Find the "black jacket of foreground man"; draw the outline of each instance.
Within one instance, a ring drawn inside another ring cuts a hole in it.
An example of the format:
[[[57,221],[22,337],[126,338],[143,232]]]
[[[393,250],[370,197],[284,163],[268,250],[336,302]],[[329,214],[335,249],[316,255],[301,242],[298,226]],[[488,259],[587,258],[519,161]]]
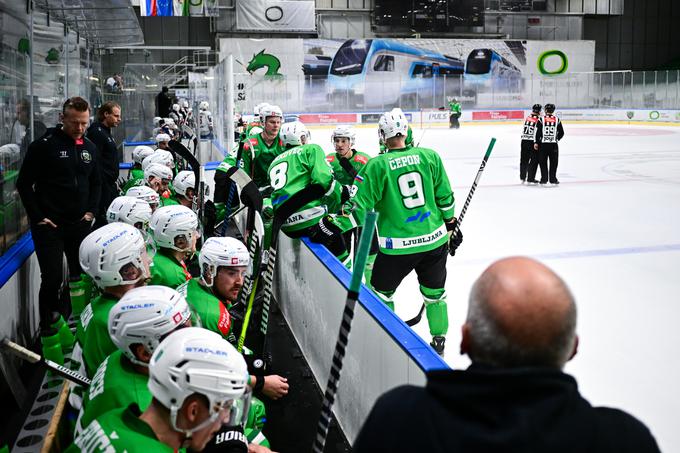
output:
[[[591,406],[580,394],[575,379],[557,370],[546,368],[493,368],[474,364],[466,371],[438,371],[428,373],[427,387],[404,386],[391,390],[378,399],[360,432],[354,446],[354,453],[397,452],[410,452],[485,453],[489,452],[556,453],[601,453],[605,452],[632,453],[660,452],[656,442],[647,427],[631,415],[616,409]]]
[[[97,166],[96,157],[98,153],[96,146],[91,141],[84,137],[77,142],[62,131],[61,127],[50,128],[44,136],[30,144],[19,173],[16,185],[27,213],[32,224],[36,224],[46,217],[59,225],[63,223],[78,223],[86,212],[96,214],[100,196],[101,186],[100,176]]]

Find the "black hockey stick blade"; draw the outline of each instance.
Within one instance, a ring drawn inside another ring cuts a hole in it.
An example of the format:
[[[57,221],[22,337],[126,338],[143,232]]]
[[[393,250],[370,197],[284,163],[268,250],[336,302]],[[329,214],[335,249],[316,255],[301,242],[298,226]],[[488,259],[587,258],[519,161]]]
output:
[[[423,303],[417,315],[413,318],[405,321],[406,324],[411,327],[417,324],[422,320],[422,316],[424,312],[425,308],[425,304]]]
[[[198,189],[200,182],[200,163],[196,157],[192,154],[188,148],[181,143],[172,139],[168,144],[171,150],[185,160],[190,166],[195,175],[196,186],[196,190]]]
[[[32,351],[6,338],[2,340],[2,346],[6,351],[10,352],[18,357],[31,363],[40,363],[47,368],[55,372],[61,376],[77,384],[85,387],[89,387],[91,381],[87,378],[74,371],[64,366],[44,358]]]

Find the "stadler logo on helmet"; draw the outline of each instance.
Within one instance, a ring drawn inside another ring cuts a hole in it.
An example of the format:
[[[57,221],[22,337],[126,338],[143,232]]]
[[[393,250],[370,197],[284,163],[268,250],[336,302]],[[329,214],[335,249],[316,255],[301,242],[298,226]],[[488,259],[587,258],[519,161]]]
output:
[[[189,346],[185,348],[185,352],[190,353],[200,353],[221,356],[228,356],[228,352],[221,350],[215,350],[205,347],[191,347]]]
[[[122,231],[113,237],[103,242],[102,247],[106,247],[121,237],[126,235],[129,232],[127,231]]]
[[[145,303],[143,304],[135,304],[122,306],[120,309],[122,311],[134,310],[138,309],[147,308],[153,307],[156,304],[152,303]]]

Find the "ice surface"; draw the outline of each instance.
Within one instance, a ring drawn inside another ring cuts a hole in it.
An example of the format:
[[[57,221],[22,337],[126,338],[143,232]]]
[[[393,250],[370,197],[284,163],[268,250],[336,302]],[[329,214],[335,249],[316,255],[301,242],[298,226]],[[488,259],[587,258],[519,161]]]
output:
[[[521,186],[519,178],[520,125],[463,125],[460,130],[437,128],[414,130],[415,141],[441,154],[457,197],[457,214],[462,206],[491,136],[499,139],[462,225],[464,241],[455,258],[449,259],[447,285],[450,323],[445,360],[454,368],[466,367],[470,360],[459,355],[460,327],[465,319],[469,289],[481,272],[496,259],[517,254],[537,258],[555,270],[572,289],[578,303],[580,347],[578,354],[565,369],[577,379],[582,393],[592,404],[622,408],[648,424],[663,451],[680,451],[680,432],[677,428],[677,415],[680,411],[680,327],[680,132],[680,128],[636,125],[583,125],[567,123],[560,147],[559,187]],[[422,303],[414,273],[408,276],[395,295],[396,313],[405,319],[413,317]],[[374,127],[357,129],[356,148],[377,155],[377,131]],[[330,128],[312,129],[312,140],[331,153]],[[430,338],[425,316],[415,329],[427,342]]]

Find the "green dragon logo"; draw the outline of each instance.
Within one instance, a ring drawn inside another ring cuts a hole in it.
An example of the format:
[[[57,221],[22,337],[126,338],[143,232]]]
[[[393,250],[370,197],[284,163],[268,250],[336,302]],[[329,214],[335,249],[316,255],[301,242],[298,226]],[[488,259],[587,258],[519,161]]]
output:
[[[251,74],[262,68],[267,68],[265,76],[283,76],[277,71],[279,71],[281,64],[279,59],[273,55],[264,53],[265,48],[258,53],[254,55],[247,65],[246,70]]]

